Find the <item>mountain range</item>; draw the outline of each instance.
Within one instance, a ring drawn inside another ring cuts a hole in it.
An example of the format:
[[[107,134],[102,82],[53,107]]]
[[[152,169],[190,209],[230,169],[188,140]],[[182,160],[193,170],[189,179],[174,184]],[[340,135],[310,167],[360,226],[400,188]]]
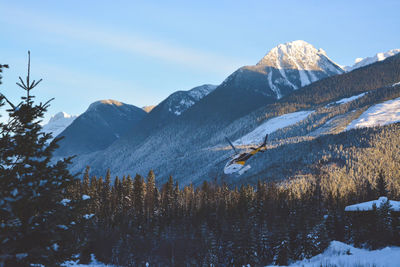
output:
[[[400,49],[393,49],[386,52],[381,52],[371,57],[361,58],[356,58],[355,63],[351,66],[347,66],[343,68],[347,71],[350,71],[358,68],[363,67],[376,62],[379,61],[385,60],[387,58],[395,55],[399,53],[400,53]]]
[[[400,81],[400,55],[393,56],[381,61],[379,56],[365,61],[351,69],[343,68],[329,58],[325,52],[303,41],[296,41],[276,46],[255,65],[240,68],[225,79],[219,86],[205,85],[186,91],[177,91],[147,113],[141,109],[115,101],[101,101],[94,103],[59,135],[64,137],[56,156],[78,155],[70,169],[80,173],[86,165],[91,165],[93,175],[104,175],[108,167],[115,175],[146,174],[151,168],[162,183],[171,175],[182,184],[198,184],[205,180],[222,180],[235,184],[243,181],[254,182],[256,178],[271,179],[283,179],[301,172],[307,172],[309,167],[321,158],[322,152],[329,142],[341,142],[340,139],[330,139],[323,136],[355,134],[345,129],[351,122],[355,126],[357,118],[372,117],[366,111],[383,101],[395,100],[399,96],[399,85],[391,86]],[[249,145],[259,142],[260,136],[270,132],[269,150],[248,163],[253,167],[239,178],[223,175],[222,169],[232,152],[225,142],[225,135],[235,142],[241,151],[246,151]],[[305,147],[313,147],[312,156],[305,154]],[[396,101],[391,111],[396,119]],[[372,121],[369,125],[378,125]],[[395,119],[387,122],[394,123]]]

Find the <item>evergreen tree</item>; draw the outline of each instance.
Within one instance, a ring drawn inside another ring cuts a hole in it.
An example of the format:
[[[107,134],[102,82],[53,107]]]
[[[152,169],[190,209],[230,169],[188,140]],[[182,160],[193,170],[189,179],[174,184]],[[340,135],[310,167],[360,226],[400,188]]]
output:
[[[0,265],[13,266],[25,266],[31,264],[42,264],[46,266],[53,266],[70,257],[75,245],[68,237],[69,231],[74,223],[74,201],[65,198],[67,187],[74,185],[75,177],[70,174],[67,167],[72,158],[67,158],[59,161],[55,164],[51,162],[53,152],[58,147],[57,142],[62,138],[56,138],[50,142],[51,134],[43,134],[40,123],[48,107],[51,100],[43,104],[34,104],[32,91],[41,81],[30,81],[30,54],[28,51],[28,72],[25,82],[20,76],[18,84],[27,94],[21,97],[22,101],[16,105],[8,101],[6,97],[1,94],[2,99],[6,100],[10,106],[8,110],[8,122],[0,125],[0,211],[0,241]]]
[[[155,209],[155,193],[156,189],[155,182],[155,176],[154,171],[150,170],[147,177],[146,189],[145,204],[146,215],[148,222],[152,216],[153,217]]]
[[[383,170],[382,169],[379,173],[377,180],[376,185],[378,197],[385,196],[387,196],[388,191],[387,190],[387,184],[385,179]]]
[[[82,189],[82,193],[88,195],[89,193],[90,178],[89,175],[90,168],[91,167],[87,166],[84,173],[83,180]]]
[[[165,217],[169,217],[171,215],[173,204],[173,179],[171,175],[169,178],[169,179],[165,185],[164,184],[163,191],[162,200],[163,210]]]
[[[141,218],[142,215],[144,210],[144,197],[145,189],[143,181],[143,178],[138,174],[136,174],[136,175],[133,182],[133,199],[134,209],[137,217],[140,218]]]
[[[382,247],[390,245],[391,239],[393,235],[392,226],[392,222],[391,205],[388,199],[382,203],[381,204],[379,208],[377,208],[377,228],[375,231],[380,234],[378,234],[377,239],[378,247]]]

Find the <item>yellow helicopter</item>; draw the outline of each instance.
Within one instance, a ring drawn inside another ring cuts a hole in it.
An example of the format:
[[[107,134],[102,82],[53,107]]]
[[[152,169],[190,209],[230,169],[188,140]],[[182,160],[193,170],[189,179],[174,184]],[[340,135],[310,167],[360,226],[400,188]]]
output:
[[[252,167],[250,165],[246,165],[246,161],[253,156],[259,152],[263,152],[266,150],[266,146],[268,137],[268,134],[266,134],[264,141],[260,146],[256,147],[250,147],[251,151],[238,154],[237,150],[231,141],[226,137],[226,139],[235,152],[235,154],[231,157],[230,161],[227,162],[224,168],[224,173],[226,174],[230,174],[237,173],[241,175],[249,169]]]

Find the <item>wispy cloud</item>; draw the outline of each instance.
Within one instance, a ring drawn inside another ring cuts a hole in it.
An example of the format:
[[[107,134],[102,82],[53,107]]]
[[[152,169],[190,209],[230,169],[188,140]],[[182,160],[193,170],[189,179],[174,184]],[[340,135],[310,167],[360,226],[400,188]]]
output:
[[[242,60],[228,58],[209,52],[194,49],[160,40],[156,40],[133,33],[116,33],[97,27],[87,25],[77,24],[71,21],[64,21],[49,17],[44,14],[39,14],[30,10],[26,10],[9,6],[2,6],[0,19],[4,22],[29,28],[38,32],[42,32],[60,35],[66,38],[108,48],[135,55],[142,55],[171,63],[182,65],[188,67],[216,73],[226,74],[228,72],[233,70],[241,65]]]

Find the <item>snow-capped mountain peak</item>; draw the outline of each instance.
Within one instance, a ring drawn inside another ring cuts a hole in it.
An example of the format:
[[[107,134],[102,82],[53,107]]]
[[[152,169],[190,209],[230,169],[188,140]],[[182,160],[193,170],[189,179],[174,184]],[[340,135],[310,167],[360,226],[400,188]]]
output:
[[[400,53],[400,49],[393,49],[386,52],[381,52],[371,57],[361,58],[356,58],[354,64],[351,66],[347,66],[343,68],[347,71],[351,71],[358,68],[363,67],[370,64],[375,63],[375,62],[384,60],[389,57],[393,56],[399,53]]]
[[[53,115],[50,119],[48,123],[43,126],[42,131],[45,133],[52,133],[53,138],[60,134],[63,130],[71,124],[78,116],[76,115],[70,115],[64,112],[58,112],[57,114]]]
[[[256,64],[261,65],[277,68],[275,69],[287,69],[323,71],[344,72],[338,65],[328,58],[326,52],[322,49],[317,49],[312,45],[302,40],[296,40],[298,41],[289,42],[284,44],[280,44],[272,49]]]
[[[51,117],[48,123],[48,124],[52,123],[56,123],[57,121],[59,122],[63,120],[67,120],[78,116],[68,114],[65,112],[59,112],[57,113]]]
[[[276,46],[269,51],[255,66],[246,66],[241,68],[226,79],[223,83],[225,86],[230,83],[234,83],[238,84],[247,81],[253,84],[251,87],[255,86],[259,87],[261,83],[265,83],[264,95],[268,96],[272,96],[278,99],[285,95],[320,79],[335,75],[344,73],[343,69],[329,58],[323,49],[317,49],[312,45],[302,40],[297,40]],[[254,80],[259,78],[258,82]]]

